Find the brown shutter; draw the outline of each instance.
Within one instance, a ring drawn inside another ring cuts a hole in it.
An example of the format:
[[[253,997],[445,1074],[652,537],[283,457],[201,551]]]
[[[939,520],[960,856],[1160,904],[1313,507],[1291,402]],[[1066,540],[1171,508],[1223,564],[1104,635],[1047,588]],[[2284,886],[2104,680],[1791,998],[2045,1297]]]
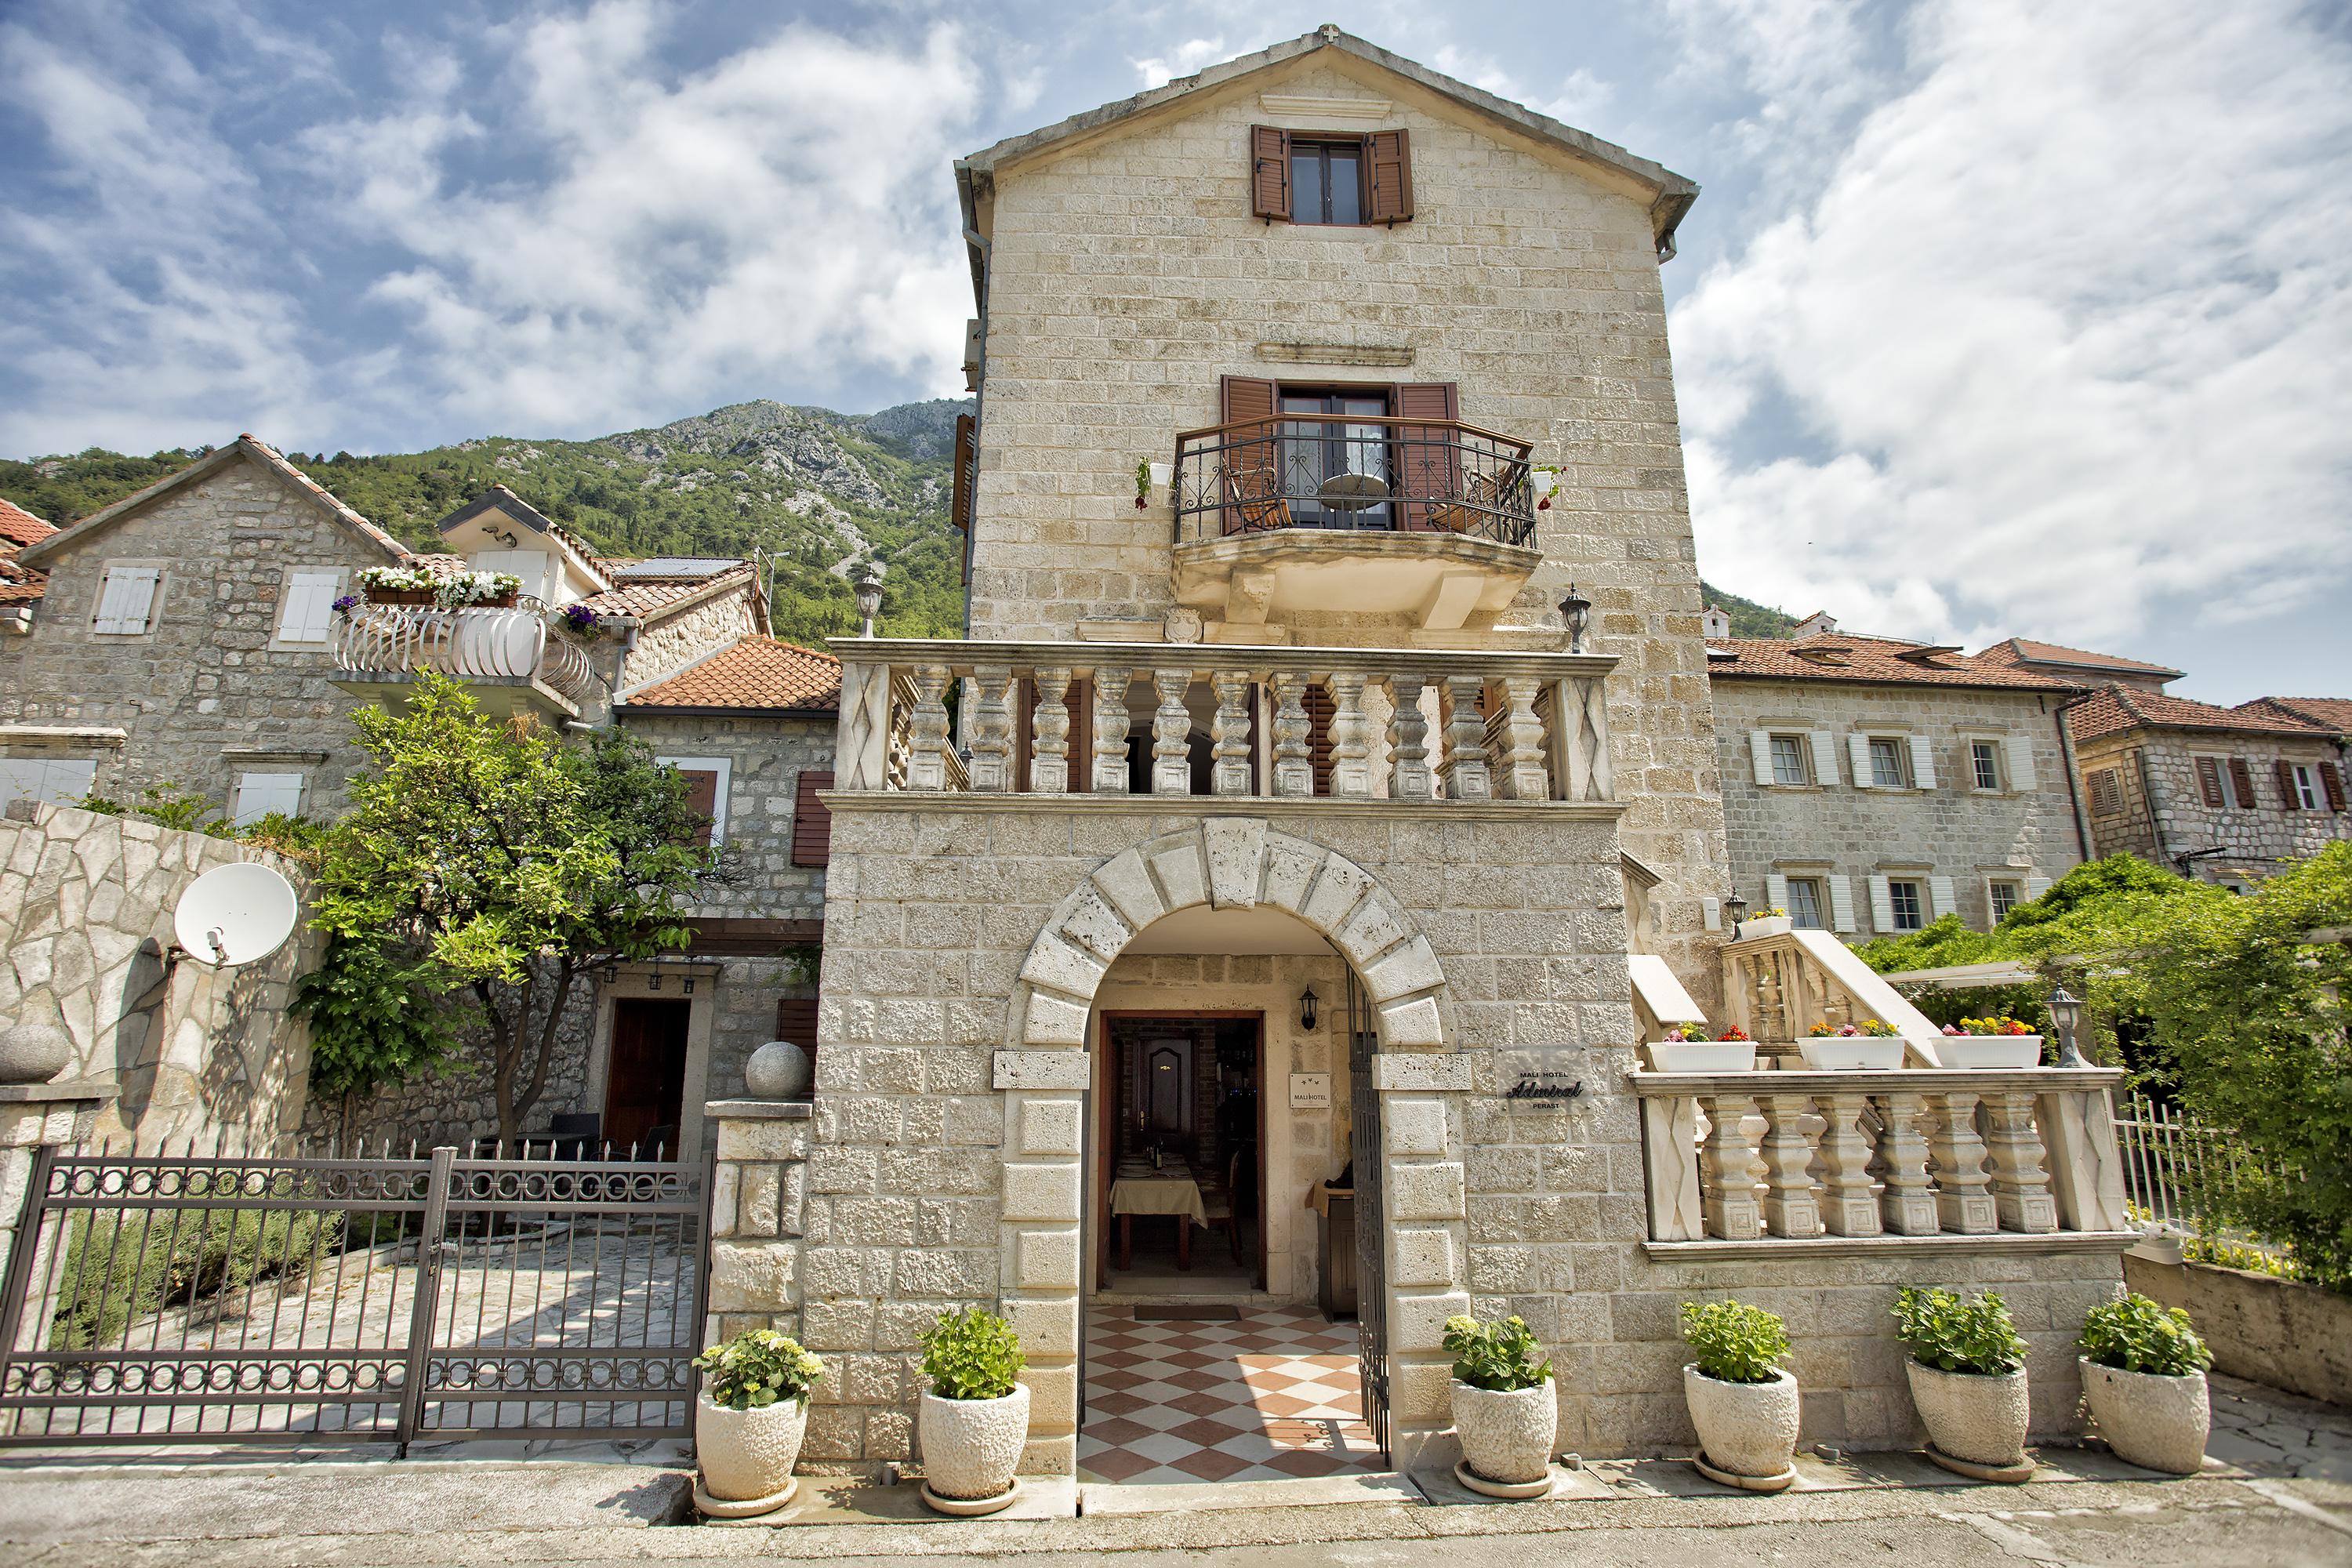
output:
[[[1449,426],[1398,426],[1399,526],[1408,531],[1431,531],[1441,526],[1432,512],[1461,499],[1461,469],[1454,432]],[[1399,419],[1419,418],[1454,421],[1459,418],[1458,389],[1454,383],[1400,384],[1394,389],[1394,406]]]
[[[2300,794],[2296,786],[2294,764],[2284,758],[2274,761],[2274,775],[2280,793],[2283,808],[2289,811],[2301,810]]]
[[[700,826],[693,838],[693,843],[707,846],[712,841],[718,774],[715,771],[679,769],[679,775],[687,785],[685,803],[688,810],[700,817]]]
[[[1255,125],[1251,130],[1253,216],[1270,220],[1289,220],[1291,214],[1288,132],[1279,128]]]
[[[1408,132],[1400,131],[1374,132],[1365,138],[1364,157],[1370,174],[1369,222],[1392,225],[1414,216]]]
[[[1277,384],[1270,379],[1227,375],[1221,380],[1221,422],[1228,427],[1255,421],[1254,428],[1226,432],[1223,459],[1225,500],[1223,531],[1228,535],[1254,528],[1285,526],[1288,521],[1287,509],[1278,500],[1277,448]]]
[[[954,426],[953,468],[950,504],[950,523],[969,534],[971,526],[976,480],[976,424],[972,414],[958,415]]]
[[[1303,689],[1302,703],[1309,721],[1309,759],[1313,779],[1313,793],[1320,797],[1330,794],[1331,773],[1331,752],[1330,725],[1336,708],[1327,689],[1318,682],[1309,681]]]
[[[2231,757],[2229,763],[2231,775],[2238,797],[2237,805],[2240,809],[2254,809],[2258,805],[2250,764],[2244,757]]]
[[[2195,759],[2197,773],[2204,805],[2217,809],[2225,807],[2228,800],[2222,786],[2219,760],[2209,756],[2200,756]]]
[[[814,1067],[817,1058],[819,1003],[815,996],[803,997],[779,997],[777,1005],[774,1038],[785,1040],[799,1046],[808,1056],[812,1065],[812,1086],[814,1081]]]
[[[818,797],[817,792],[834,787],[835,775],[832,771],[804,770],[797,776],[792,834],[792,864],[803,867],[825,867],[829,862],[830,840],[830,811]]]
[[[2319,769],[2328,809],[2332,812],[2340,813],[2347,809],[2347,797],[2344,777],[2338,764],[2321,763]]]

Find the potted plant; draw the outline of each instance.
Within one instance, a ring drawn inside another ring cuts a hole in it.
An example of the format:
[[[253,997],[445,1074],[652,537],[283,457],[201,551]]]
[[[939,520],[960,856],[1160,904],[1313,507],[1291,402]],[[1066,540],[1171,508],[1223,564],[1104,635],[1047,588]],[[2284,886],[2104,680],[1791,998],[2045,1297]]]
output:
[[[1916,1406],[1929,1435],[1928,1457],[1945,1468],[1978,1479],[2021,1482],[2031,1478],[2035,1467],[2024,1451],[2030,1421],[2025,1346],[2000,1294],[1988,1291],[1972,1302],[1943,1289],[1900,1289],[1894,1310],[1901,1338],[1910,1354],[1905,1365]]]
[[[1880,1070],[1899,1068],[1906,1047],[1897,1029],[1874,1017],[1856,1024],[1835,1026],[1818,1022],[1808,1030],[1808,1037],[1800,1043],[1800,1053],[1808,1066],[1822,1070]]]
[[[403,566],[362,567],[355,579],[369,603],[388,605],[428,605],[435,603],[438,577],[433,573],[418,567]]]
[[[2212,1357],[2184,1310],[2168,1308],[2144,1296],[2129,1292],[2089,1310],[2080,1342],[2082,1375],[2086,1401],[2099,1433],[2117,1456],[2137,1466],[2174,1474],[2195,1474],[2200,1469],[2211,1419],[2205,1371]]]
[[[1025,1362],[1014,1331],[1003,1317],[974,1308],[944,1314],[921,1336],[921,1370],[929,1385],[920,1397],[917,1436],[926,1473],[922,1497],[937,1511],[963,1517],[994,1513],[1013,1504],[1021,1490],[1016,1473],[1027,1436],[1031,1391],[1017,1380]]]
[[[1661,1039],[1645,1045],[1654,1071],[1720,1072],[1753,1070],[1755,1060],[1754,1045],[1744,1033],[1733,1027],[1718,1040],[1709,1038],[1702,1023],[1687,1023],[1667,1026]]]
[[[1680,1309],[1681,1331],[1696,1358],[1683,1369],[1686,1401],[1702,1449],[1694,1465],[1710,1479],[1752,1491],[1780,1491],[1794,1482],[1793,1457],[1799,1436],[1801,1405],[1798,1381],[1778,1363],[1790,1350],[1783,1320],[1769,1311],[1728,1300],[1712,1302],[1683,1302]]]
[[[1739,927],[1741,940],[1753,940],[1786,934],[1792,929],[1792,920],[1785,909],[1775,906],[1766,908],[1742,919]]]
[[[1454,1358],[1451,1387],[1454,1421],[1464,1456],[1454,1471],[1461,1484],[1485,1495],[1515,1500],[1543,1496],[1550,1489],[1550,1460],[1557,1436],[1558,1405],[1549,1362],[1528,1325],[1517,1316],[1491,1322],[1459,1314],[1445,1321],[1442,1344]]]
[[[695,1438],[698,1471],[694,1498],[702,1513],[715,1517],[750,1517],[772,1511],[789,1502],[797,1484],[792,1473],[804,1438],[809,1391],[824,1376],[822,1361],[791,1338],[771,1329],[752,1329],[706,1351],[692,1363],[705,1377],[698,1397]]]
[[[1938,1053],[1945,1067],[1956,1068],[2019,1068],[2038,1066],[2042,1058],[2042,1037],[2019,1019],[2005,1016],[1961,1019],[1958,1026],[1945,1026]]]

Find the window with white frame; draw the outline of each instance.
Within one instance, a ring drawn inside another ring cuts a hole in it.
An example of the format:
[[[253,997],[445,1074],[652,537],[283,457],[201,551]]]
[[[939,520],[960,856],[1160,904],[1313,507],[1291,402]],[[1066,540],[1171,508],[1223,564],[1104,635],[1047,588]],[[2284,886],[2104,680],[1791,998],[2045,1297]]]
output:
[[[1988,882],[1990,910],[1993,922],[1997,924],[2024,900],[2023,886],[2020,880],[1995,878]]]
[[[1887,884],[1892,929],[1898,931],[1911,931],[1924,929],[1926,923],[1924,890],[1919,881],[1903,879],[1889,879]]]
[[[233,824],[239,827],[249,826],[272,814],[293,817],[300,816],[305,778],[300,771],[248,771],[238,774],[233,805]]]
[[[333,604],[341,587],[342,573],[333,570],[299,570],[288,573],[283,582],[276,641],[283,646],[323,646],[331,637]]]
[[[35,756],[31,757],[0,757],[0,812],[11,801],[21,798],[54,805],[72,805],[87,796],[92,790],[97,764],[96,760]]]
[[[2297,810],[2316,811],[2322,808],[2323,795],[2316,769],[2309,764],[2289,764],[2288,781],[2291,784],[2291,797]]]
[[[92,631],[100,636],[141,636],[153,627],[163,568],[154,564],[115,563],[106,567],[92,620]]]
[[[1969,755],[1973,785],[1978,791],[1997,792],[2003,788],[2000,762],[2000,746],[1992,740],[1979,739],[1969,742]]]
[[[1790,877],[1788,882],[1788,910],[1795,928],[1815,930],[1826,929],[1822,881],[1814,877]]]
[[[1812,782],[1808,771],[1804,738],[1799,734],[1773,733],[1769,739],[1772,778],[1771,782],[1780,785],[1806,785]]]
[[[675,768],[688,785],[688,807],[709,820],[709,827],[697,837],[697,842],[713,845],[724,843],[731,759],[716,757],[656,756],[656,763]]]
[[[1904,763],[1905,746],[1898,739],[1872,736],[1867,743],[1872,787],[1885,789],[1903,789],[1909,785]]]

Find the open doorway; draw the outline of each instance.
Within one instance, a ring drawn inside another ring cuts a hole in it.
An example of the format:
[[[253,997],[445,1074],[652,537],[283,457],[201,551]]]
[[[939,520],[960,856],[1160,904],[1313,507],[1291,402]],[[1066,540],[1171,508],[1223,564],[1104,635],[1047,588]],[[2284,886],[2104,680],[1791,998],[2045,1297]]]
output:
[[[1266,1288],[1266,1255],[1264,1019],[1257,1011],[1102,1014],[1096,1138],[1096,1275],[1104,1289],[1123,1294],[1245,1294]]]
[[[624,996],[614,1000],[602,1130],[604,1140],[615,1152],[626,1152],[631,1158],[678,1159],[691,1006],[688,1001]]]

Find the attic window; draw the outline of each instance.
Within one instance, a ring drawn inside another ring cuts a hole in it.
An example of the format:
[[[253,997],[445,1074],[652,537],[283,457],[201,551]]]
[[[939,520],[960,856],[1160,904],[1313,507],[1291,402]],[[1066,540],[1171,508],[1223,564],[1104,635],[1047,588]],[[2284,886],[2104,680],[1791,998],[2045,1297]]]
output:
[[[1895,657],[1905,662],[1928,668],[1945,668],[1941,662],[1944,657],[1963,651],[1958,647],[1921,646],[1896,650]]]
[[[1250,180],[1254,216],[1314,226],[1394,225],[1414,216],[1408,132],[1401,130],[1365,133],[1292,132],[1276,127],[1252,127]]]
[[[1791,648],[1791,653],[1798,658],[1820,666],[1831,668],[1847,668],[1850,662],[1847,656],[1853,651],[1845,647],[1807,647]]]

